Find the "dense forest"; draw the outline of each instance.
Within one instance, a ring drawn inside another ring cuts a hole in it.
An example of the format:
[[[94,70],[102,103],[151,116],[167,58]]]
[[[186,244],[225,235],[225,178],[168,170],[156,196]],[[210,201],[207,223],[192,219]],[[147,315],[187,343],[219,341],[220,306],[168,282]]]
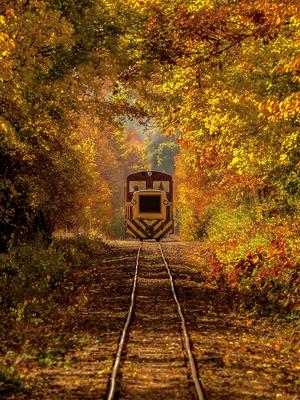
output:
[[[122,182],[129,172],[152,167],[174,174],[179,232],[182,240],[199,240],[199,245],[195,260],[209,266],[209,277],[216,283],[233,291],[245,305],[254,304],[258,311],[269,309],[282,310],[295,317],[299,310],[300,256],[299,228],[300,167],[299,132],[300,5],[296,0],[255,1],[203,0],[154,0],[82,0],[2,0],[0,7],[0,221],[3,288],[10,282],[12,287],[30,259],[58,257],[53,248],[54,232],[93,232],[110,238],[122,235]],[[141,126],[150,126],[145,140],[127,125],[130,120]],[[49,265],[45,262],[44,279],[49,283]],[[1,300],[10,304],[9,289]]]

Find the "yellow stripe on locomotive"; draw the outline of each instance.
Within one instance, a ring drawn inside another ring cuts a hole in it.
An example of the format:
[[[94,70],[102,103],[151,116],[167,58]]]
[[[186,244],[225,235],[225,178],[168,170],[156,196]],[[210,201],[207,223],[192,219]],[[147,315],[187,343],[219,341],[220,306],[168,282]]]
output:
[[[174,232],[173,209],[173,192],[172,179],[170,175],[163,173],[152,171],[143,171],[128,176],[125,188],[125,212],[127,231],[131,236],[140,240],[149,239],[153,239],[160,240],[168,234]]]

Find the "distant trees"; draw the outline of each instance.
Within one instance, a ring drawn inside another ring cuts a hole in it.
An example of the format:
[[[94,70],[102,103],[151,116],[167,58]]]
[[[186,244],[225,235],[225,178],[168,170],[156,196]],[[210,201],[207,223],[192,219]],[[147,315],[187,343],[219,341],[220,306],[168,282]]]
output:
[[[161,133],[157,130],[147,130],[147,135],[145,139],[145,147],[147,152],[149,164],[151,169],[160,171],[165,172],[169,174],[173,174],[175,170],[175,157],[179,151],[179,147],[177,143],[175,137],[171,137],[167,138]]]

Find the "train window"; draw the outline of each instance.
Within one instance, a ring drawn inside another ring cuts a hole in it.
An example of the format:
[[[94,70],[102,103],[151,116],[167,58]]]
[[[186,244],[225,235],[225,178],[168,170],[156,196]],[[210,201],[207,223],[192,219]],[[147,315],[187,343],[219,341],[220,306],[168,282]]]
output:
[[[153,189],[157,190],[161,190],[166,192],[169,193],[170,191],[170,182],[168,181],[153,181]]]
[[[161,211],[161,196],[159,195],[140,195],[139,198],[139,212],[142,213],[160,213]]]
[[[133,192],[146,189],[146,181],[129,181],[129,192]]]

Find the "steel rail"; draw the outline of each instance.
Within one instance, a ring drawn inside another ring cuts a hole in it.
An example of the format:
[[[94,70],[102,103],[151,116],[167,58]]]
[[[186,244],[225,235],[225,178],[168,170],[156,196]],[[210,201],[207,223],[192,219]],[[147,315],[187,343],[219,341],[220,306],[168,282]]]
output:
[[[185,319],[175,290],[174,281],[169,267],[163,252],[161,244],[159,242],[159,246],[162,257],[168,273],[169,277],[174,298],[177,305],[177,309],[180,316],[182,329],[184,338],[184,344],[186,352],[188,356],[192,377],[195,387],[197,394],[199,400],[205,400],[205,394],[201,383],[199,379],[196,366],[192,352],[191,347],[190,339],[187,332]]]
[[[125,344],[128,328],[130,324],[133,312],[135,301],[135,295],[137,283],[139,266],[139,260],[142,244],[141,244],[138,250],[136,259],[135,272],[132,291],[131,294],[131,301],[129,310],[125,324],[122,333],[119,343],[117,352],[112,372],[110,381],[110,385],[108,393],[107,400],[113,400],[116,391],[117,381],[117,377],[119,369],[121,358]]]

